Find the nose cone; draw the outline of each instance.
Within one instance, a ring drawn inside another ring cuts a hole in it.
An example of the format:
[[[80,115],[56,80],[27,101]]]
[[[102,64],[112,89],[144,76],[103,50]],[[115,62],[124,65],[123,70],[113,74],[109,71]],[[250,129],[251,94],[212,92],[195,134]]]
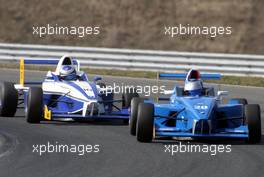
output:
[[[215,99],[211,98],[203,97],[205,98],[190,98],[188,101],[188,105],[192,110],[192,111],[197,119],[207,119],[209,118],[213,107],[214,107],[215,103]]]
[[[69,95],[73,96],[72,97],[86,101],[96,100],[97,98],[97,91],[96,86],[95,84],[82,81],[83,82],[71,82],[65,83],[65,85],[64,86],[69,88],[70,92]]]

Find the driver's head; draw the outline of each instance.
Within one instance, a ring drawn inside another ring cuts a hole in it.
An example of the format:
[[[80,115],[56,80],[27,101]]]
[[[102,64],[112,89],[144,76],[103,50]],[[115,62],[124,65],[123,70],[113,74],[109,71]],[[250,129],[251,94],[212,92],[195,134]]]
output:
[[[62,68],[60,70],[60,75],[62,79],[67,81],[76,80],[77,77],[75,68],[73,66],[69,65],[64,65],[66,66],[62,66]]]
[[[187,75],[185,82],[184,91],[188,94],[186,95],[195,96],[199,95],[198,96],[202,95],[203,84],[200,78],[200,74],[199,71],[195,70],[190,70]]]
[[[202,90],[203,88],[201,80],[191,80],[187,82],[186,82],[184,87],[184,91],[187,92],[188,95],[191,96],[198,96],[196,95],[200,96],[202,94]]]

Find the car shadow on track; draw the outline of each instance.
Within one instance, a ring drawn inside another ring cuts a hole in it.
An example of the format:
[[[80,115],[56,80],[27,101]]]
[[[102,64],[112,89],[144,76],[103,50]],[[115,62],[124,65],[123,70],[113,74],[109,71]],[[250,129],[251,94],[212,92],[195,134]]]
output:
[[[40,125],[41,124],[47,124],[59,126],[128,126],[128,122],[124,122],[124,120],[69,120],[65,121],[61,120],[52,121],[48,121],[44,120],[46,121],[41,121]],[[25,115],[21,114],[22,113],[17,113],[14,118],[21,119],[25,119],[26,122],[26,120]]]
[[[82,120],[80,121],[42,121],[41,124],[46,124],[58,126],[129,126],[121,120]]]

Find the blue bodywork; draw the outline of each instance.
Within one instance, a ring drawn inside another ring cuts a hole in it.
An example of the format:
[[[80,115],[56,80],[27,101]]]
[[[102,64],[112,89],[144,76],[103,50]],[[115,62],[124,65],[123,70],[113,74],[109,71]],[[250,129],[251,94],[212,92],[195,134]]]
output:
[[[184,91],[183,87],[175,86],[172,94],[165,104],[153,103],[155,112],[154,115],[155,137],[162,137],[166,136],[173,137],[205,137],[244,138],[248,138],[248,129],[244,119],[244,106],[233,100],[232,100],[226,104],[222,104],[218,97],[214,95],[214,87],[205,87],[202,95],[196,96],[192,96],[184,95]],[[160,74],[161,78],[173,79],[178,78],[185,78],[186,74]],[[220,79],[220,74],[206,74],[201,76],[202,79]],[[163,98],[162,101],[167,100]]]

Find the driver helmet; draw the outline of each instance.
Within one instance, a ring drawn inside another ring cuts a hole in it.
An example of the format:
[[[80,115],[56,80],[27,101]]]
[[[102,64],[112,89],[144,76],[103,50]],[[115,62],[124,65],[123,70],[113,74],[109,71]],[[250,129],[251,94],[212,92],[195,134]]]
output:
[[[62,79],[67,81],[76,80],[77,76],[76,71],[74,67],[70,65],[64,65],[66,66],[62,66],[60,70],[60,75]]]
[[[187,78],[185,82],[184,91],[188,94],[186,95],[193,96],[198,96],[202,95],[203,85],[202,80],[200,78],[200,73],[196,70],[191,70],[188,74]]]

